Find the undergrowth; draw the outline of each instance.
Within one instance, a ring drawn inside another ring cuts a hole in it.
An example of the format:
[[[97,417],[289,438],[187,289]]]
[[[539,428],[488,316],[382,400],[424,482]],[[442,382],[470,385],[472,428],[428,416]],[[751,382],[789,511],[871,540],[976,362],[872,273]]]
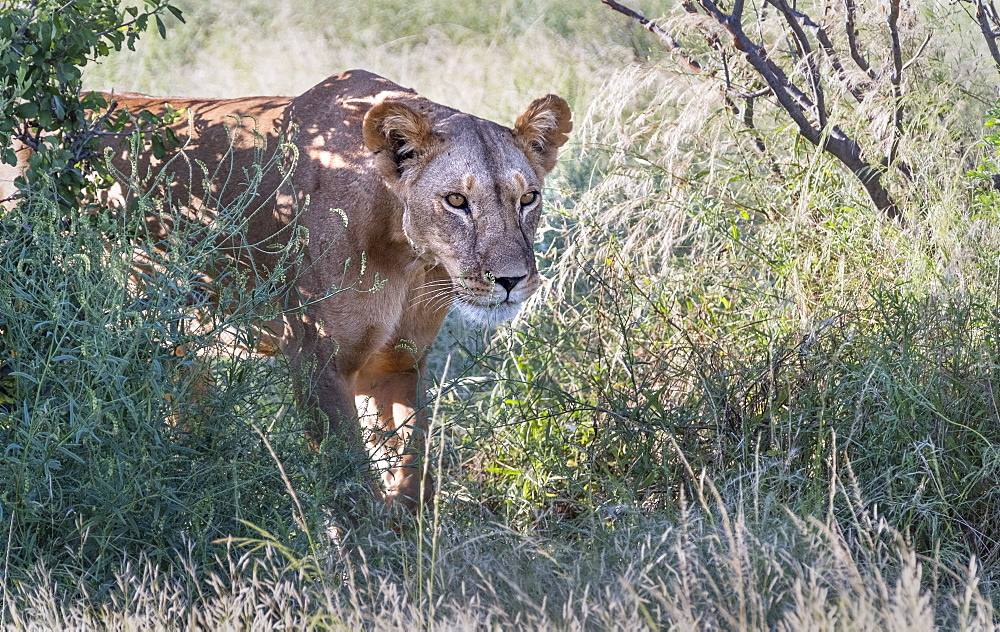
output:
[[[24,201],[0,218],[0,312],[4,402],[0,411],[0,517],[5,545],[0,565],[4,582],[23,581],[32,570],[44,566],[57,579],[83,571],[82,578],[104,587],[119,566],[120,555],[141,555],[154,565],[185,549],[196,563],[212,559],[216,539],[255,534],[259,524],[307,549],[305,516],[294,513],[299,501],[315,507],[331,502],[353,468],[348,458],[323,459],[306,450],[282,363],[245,353],[254,346],[255,331],[274,317],[274,301],[299,258],[300,237],[289,238],[267,278],[248,279],[224,263],[229,255],[218,239],[222,234],[237,242],[245,229],[244,208],[251,203],[262,175],[277,166],[264,163],[238,185],[247,193],[207,223],[186,221],[167,201],[149,198],[150,183],[135,176],[137,213],[105,209],[65,214],[45,189],[30,188]],[[163,241],[151,237],[140,218],[155,215],[175,228]],[[237,346],[219,349],[219,338],[233,339]],[[299,497],[290,497],[287,485],[294,485]],[[277,468],[275,458],[285,461],[284,472]]]
[[[210,353],[209,381],[191,379],[198,342],[178,322],[191,317],[188,250],[169,274],[152,271],[140,291],[132,277],[128,227],[109,214],[66,223],[40,201],[2,220],[4,255],[0,307],[7,375],[2,378],[3,488],[5,623],[19,627],[154,628],[178,621],[203,629],[329,628],[334,629],[996,629],[1000,415],[996,399],[1000,352],[997,111],[986,114],[993,69],[975,64],[961,12],[952,5],[911,7],[906,19],[936,31],[912,69],[901,153],[914,173],[888,182],[903,203],[903,223],[877,216],[857,181],[761,105],[753,134],[731,117],[713,77],[680,72],[647,35],[617,28],[601,6],[499,2],[478,10],[430,1],[394,40],[386,11],[417,11],[383,3],[323,21],[309,1],[294,20],[271,16],[257,3],[187,13],[193,31],[140,51],[141,64],[194,63],[183,83],[216,71],[220,92],[300,91],[333,71],[366,65],[445,103],[507,121],[538,91],[567,91],[575,111],[574,143],[551,178],[537,247],[546,285],[514,325],[483,334],[449,318],[430,363],[432,422],[427,458],[440,481],[433,506],[412,519],[340,511],[342,463],[326,462],[306,449],[280,362]],[[239,35],[231,20],[265,24],[291,36],[260,45],[301,47],[302,68],[280,74],[291,88],[261,89],[269,68],[232,70],[228,53],[212,66],[213,20]],[[211,327],[247,333],[262,314],[249,307],[240,320]],[[188,406],[197,384],[212,389],[212,410]],[[846,127],[855,111],[831,105]],[[502,55],[518,72],[495,72]],[[259,307],[267,296],[235,297]],[[753,137],[768,138],[763,155]]]

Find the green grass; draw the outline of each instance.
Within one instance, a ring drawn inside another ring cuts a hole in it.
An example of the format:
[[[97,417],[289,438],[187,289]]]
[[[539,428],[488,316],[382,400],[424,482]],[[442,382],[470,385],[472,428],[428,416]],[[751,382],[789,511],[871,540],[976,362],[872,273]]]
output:
[[[907,77],[907,131],[900,148],[915,177],[888,176],[908,221],[899,224],[877,216],[859,183],[760,102],[758,123],[781,177],[755,151],[749,133],[727,113],[716,77],[685,74],[652,38],[597,2],[383,2],[340,8],[305,0],[280,6],[262,2],[185,4],[189,22],[87,71],[88,87],[213,96],[300,92],[329,74],[355,66],[373,70],[449,105],[508,123],[537,95],[554,91],[570,98],[577,127],[546,193],[548,210],[536,249],[546,282],[529,313],[493,335],[449,319],[432,357],[433,425],[429,453],[440,483],[434,507],[403,521],[358,507],[348,515],[350,485],[337,486],[339,467],[305,451],[280,365],[223,357],[213,364],[219,403],[196,437],[162,425],[171,412],[160,391],[174,389],[182,405],[191,380],[171,365],[163,314],[127,320],[126,250],[94,267],[94,278],[50,270],[38,305],[8,301],[3,341],[24,363],[25,376],[52,375],[54,387],[35,390],[32,419],[9,444],[33,445],[33,456],[0,463],[18,474],[0,498],[4,585],[0,622],[16,629],[296,628],[367,629],[994,629],[997,625],[1000,500],[995,483],[1000,464],[1000,277],[999,199],[988,178],[1000,169],[1000,144],[987,122],[996,78],[959,7],[933,3],[908,12],[912,49],[930,29],[935,34]],[[41,260],[72,260],[82,246],[55,231],[27,242]],[[669,2],[637,5],[687,36],[702,28]],[[97,495],[92,530],[57,510],[83,491]],[[834,117],[854,134],[879,103],[859,105],[834,102]],[[107,432],[102,454],[74,453],[78,433]],[[875,7],[864,15],[866,44],[875,48],[882,19]],[[110,503],[109,479],[146,504]],[[84,318],[63,308],[62,287],[83,297]],[[98,369],[86,373],[63,358],[90,350]],[[76,326],[45,354],[31,354],[48,336]],[[129,398],[109,397],[100,387],[120,377]],[[173,314],[184,293],[164,287],[165,309]],[[141,368],[149,358],[162,363],[162,375]],[[19,273],[15,258],[4,257],[5,273]]]

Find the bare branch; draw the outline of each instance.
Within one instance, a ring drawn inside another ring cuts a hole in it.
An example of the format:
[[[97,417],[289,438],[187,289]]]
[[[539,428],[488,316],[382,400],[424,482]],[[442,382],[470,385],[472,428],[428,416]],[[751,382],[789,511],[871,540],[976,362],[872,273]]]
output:
[[[903,131],[903,111],[901,86],[903,65],[898,28],[899,6],[899,0],[889,0],[889,12],[887,20],[890,35],[892,64],[892,71],[890,75],[890,82],[892,86],[893,100],[893,129],[886,158],[888,165],[892,165],[896,159],[899,144]]]
[[[877,208],[890,218],[900,218],[900,212],[882,181],[884,167],[877,163],[873,164],[864,159],[859,143],[836,125],[829,123],[817,53],[813,48],[807,30],[813,34],[841,81],[847,82],[848,78],[830,39],[822,29],[784,0],[765,0],[764,6],[771,5],[779,12],[791,31],[795,45],[806,66],[805,78],[810,84],[808,94],[793,82],[779,64],[769,56],[761,38],[760,44],[748,36],[735,9],[743,10],[743,2],[734,2],[734,14],[728,14],[720,8],[715,0],[683,0],[685,10],[696,11],[695,5],[726,30],[732,40],[732,46],[740,52],[766,86],[764,90],[746,93],[733,90],[727,52],[719,41],[709,41],[722,57],[726,86],[724,97],[728,108],[738,117],[741,113],[744,124],[757,135],[756,147],[763,152],[766,148],[754,125],[753,99],[771,92],[780,107],[794,122],[800,135],[837,159],[859,179]],[[854,24],[855,0],[846,0],[848,12],[848,32],[852,57],[871,79],[877,77],[859,52]],[[893,104],[896,109],[896,131],[901,129],[901,101],[898,97]],[[733,100],[734,96],[747,100],[741,112]],[[902,76],[902,61],[895,66],[897,79]],[[852,85],[852,93],[856,99],[864,94]],[[607,5],[616,9],[614,0],[600,0]],[[899,0],[890,0],[896,8],[897,20]],[[898,143],[898,132],[893,142]]]
[[[770,59],[762,47],[757,45],[748,38],[742,29],[742,25],[720,10],[713,0],[698,0],[706,12],[727,29],[733,37],[734,46],[744,54],[749,62],[772,90],[780,105],[794,121],[803,137],[833,155],[858,177],[878,209],[892,219],[900,216],[899,209],[881,182],[882,170],[863,160],[859,144],[835,125],[825,129],[813,127],[809,122],[806,113],[812,110],[812,103],[788,78],[779,66]]]
[[[845,0],[846,16],[846,22],[845,27],[852,59],[853,59],[860,69],[866,73],[872,81],[877,80],[877,76],[864,57],[861,53],[858,46],[856,25],[855,24],[855,15],[856,7],[855,0]]]
[[[660,27],[646,18],[640,13],[633,10],[621,4],[614,0],[601,0],[601,2],[613,9],[635,20],[646,29],[657,36],[666,46],[670,51],[677,55],[693,70],[700,73],[702,69],[700,64],[685,53],[675,38]]]
[[[1000,69],[1000,49],[998,49],[997,40],[1000,35],[993,27],[998,25],[998,18],[996,9],[991,0],[988,6],[984,0],[975,0],[976,10],[976,19],[986,42],[988,48],[996,66]]]
[[[766,87],[752,92],[743,92],[727,88],[726,93],[730,96],[743,99],[748,99],[750,100],[762,97],[772,93],[771,87]]]
[[[928,33],[927,35],[916,51],[906,63],[904,63],[901,70],[905,72],[909,68],[916,62],[931,39],[931,33]]]
[[[798,127],[800,134],[815,144],[819,144],[821,139],[821,130],[813,126],[808,117],[815,109],[815,104],[790,81],[784,71],[769,58],[763,48],[752,41],[742,29],[742,25],[720,10],[713,0],[698,0],[706,12],[724,27],[732,35],[734,47],[742,53],[773,92],[780,105],[791,117]]]
[[[825,29],[817,24],[807,15],[789,7],[789,11],[802,26],[813,34],[836,73],[838,78],[851,95],[861,104],[864,97],[863,91],[870,88],[870,84],[855,86],[848,76],[839,55],[836,51],[830,38]]]
[[[808,69],[807,77],[811,85],[815,101],[814,116],[822,129],[827,125],[825,98],[821,79],[813,50],[805,32],[785,0],[766,0],[784,16],[786,22],[791,29]]]
[[[744,0],[734,0],[733,8],[732,13],[732,18],[737,21],[742,21],[742,16],[744,5]]]

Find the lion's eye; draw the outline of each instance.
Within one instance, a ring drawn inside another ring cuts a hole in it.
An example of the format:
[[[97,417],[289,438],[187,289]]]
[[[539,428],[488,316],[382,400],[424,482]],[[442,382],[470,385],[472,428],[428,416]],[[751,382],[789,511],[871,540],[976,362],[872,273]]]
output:
[[[452,207],[464,210],[468,208],[468,201],[466,197],[457,193],[450,193],[445,198],[447,203]]]
[[[537,192],[532,191],[524,194],[520,198],[520,203],[522,207],[526,207],[531,205],[537,200],[538,196]]]

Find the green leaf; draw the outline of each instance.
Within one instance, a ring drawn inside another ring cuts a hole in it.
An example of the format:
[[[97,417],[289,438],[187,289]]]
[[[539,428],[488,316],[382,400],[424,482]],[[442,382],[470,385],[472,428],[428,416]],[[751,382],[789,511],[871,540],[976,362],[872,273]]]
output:
[[[16,116],[22,119],[32,119],[38,116],[38,107],[36,103],[32,102],[22,104],[16,108],[15,113]]]
[[[170,5],[166,5],[166,9],[171,12],[171,13],[176,19],[182,23],[185,23],[185,20],[183,16],[182,11],[178,8],[174,6]]]
[[[163,159],[166,154],[166,150],[161,136],[159,134],[152,136],[152,150],[153,156],[157,159]]]
[[[66,110],[58,96],[54,96],[53,99],[53,109],[57,120],[62,121],[66,116]]]
[[[166,28],[161,18],[157,15],[155,19],[158,32],[162,39],[166,39]]]

